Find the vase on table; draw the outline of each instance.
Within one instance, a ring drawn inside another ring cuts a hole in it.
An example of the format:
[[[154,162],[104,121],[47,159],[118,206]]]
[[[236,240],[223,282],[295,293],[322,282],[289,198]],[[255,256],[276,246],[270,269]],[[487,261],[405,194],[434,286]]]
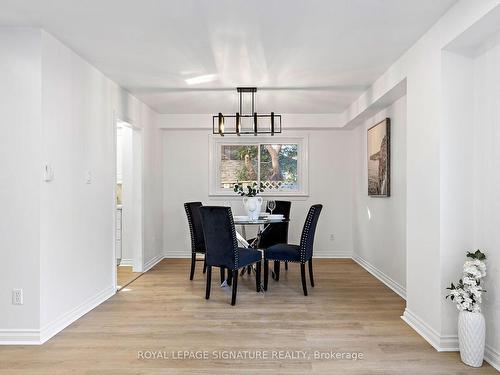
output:
[[[257,221],[261,210],[262,202],[263,201],[261,197],[243,197],[243,202],[245,209],[250,221]]]
[[[461,311],[458,318],[458,331],[459,345],[461,360],[466,364],[473,367],[481,367],[483,362],[485,345],[485,320],[483,314],[479,312]]]

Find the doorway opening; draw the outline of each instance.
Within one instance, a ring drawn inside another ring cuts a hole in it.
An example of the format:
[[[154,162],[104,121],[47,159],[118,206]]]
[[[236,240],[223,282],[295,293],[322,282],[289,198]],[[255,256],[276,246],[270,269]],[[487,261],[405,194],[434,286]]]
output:
[[[115,213],[116,221],[115,228],[116,284],[117,290],[121,290],[141,275],[143,270],[142,259],[143,250],[142,241],[142,156],[142,131],[126,121],[116,120],[116,192]]]

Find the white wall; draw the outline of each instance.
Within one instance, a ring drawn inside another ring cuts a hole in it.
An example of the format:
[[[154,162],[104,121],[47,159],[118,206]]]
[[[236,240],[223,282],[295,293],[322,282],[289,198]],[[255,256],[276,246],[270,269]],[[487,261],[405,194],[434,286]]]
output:
[[[354,254],[355,259],[380,277],[401,295],[405,296],[406,280],[406,97],[403,97],[368,120],[362,125],[353,130],[355,137],[354,195],[353,232]],[[391,196],[387,198],[377,198],[369,197],[367,193],[367,129],[387,117],[391,119]]]
[[[144,160],[143,149],[143,129],[139,130],[133,129],[132,134],[132,187],[131,185],[132,192],[131,211],[132,215],[131,228],[124,227],[125,231],[129,230],[132,234],[131,243],[131,250],[133,262],[133,272],[142,272],[144,267],[143,251],[144,243],[144,214],[143,205],[144,199],[143,188],[144,184],[143,175],[143,164]]]
[[[291,221],[288,241],[298,243],[307,211],[312,204],[319,203],[325,204],[319,222],[315,242],[315,257],[352,256],[352,199],[353,135],[351,131],[332,130],[328,131],[292,132],[288,131],[282,136],[294,136],[309,133],[309,196],[305,198],[292,198]],[[208,173],[209,138],[208,132],[204,129],[183,131],[168,130],[163,133],[164,221],[164,233],[165,255],[169,257],[190,257],[189,229],[182,202],[201,201],[206,205],[222,205],[227,199],[232,199],[232,207],[235,213],[243,213],[241,198],[235,195],[228,198],[213,198],[208,195],[209,178]],[[331,242],[329,234],[334,234],[335,240]]]
[[[142,114],[151,110],[119,88],[101,73],[49,34],[42,32],[42,99],[43,159],[51,162],[55,173],[54,181],[42,184],[41,233],[41,329],[49,335],[65,316],[81,306],[92,305],[114,292],[113,214],[115,178],[114,153],[114,117],[125,118],[142,129],[154,126],[154,116],[146,117]],[[148,248],[148,255],[155,257],[161,252],[161,245],[154,249]],[[90,184],[86,183],[86,171],[91,171],[92,179]],[[148,197],[149,200],[161,201],[160,196]]]
[[[131,265],[134,258],[134,231],[133,198],[134,200],[133,188],[134,184],[133,173],[133,154],[132,135],[133,131],[131,127],[125,125],[118,129],[120,135],[119,140],[121,145],[122,177],[122,260],[123,264]]]
[[[162,132],[158,127],[158,114],[115,84],[111,82],[113,110],[116,118],[120,119],[131,124],[135,127],[140,128],[142,133],[142,200],[142,216],[143,227],[142,240],[143,250],[142,269],[147,270],[163,257],[163,214],[162,210],[163,204],[162,151],[163,153]]]
[[[500,44],[493,48],[474,60],[474,133],[474,172],[473,176],[474,186],[474,246],[486,250],[488,258],[487,262],[488,272],[485,282],[485,288],[487,292],[484,297],[483,311],[485,315],[487,324],[487,349],[489,358],[496,356],[497,369],[500,369],[500,323],[498,318],[500,314],[500,187],[500,125]]]
[[[143,263],[143,270],[147,270],[159,260],[163,257],[163,184],[163,169],[162,165],[163,161],[163,145],[162,132],[158,127],[158,123],[157,114],[151,111],[141,111],[141,122],[149,125],[144,128],[142,132],[143,150],[143,166],[142,170],[143,178]]]
[[[446,116],[448,104],[443,99],[443,50],[450,43],[486,16],[500,4],[498,0],[467,1],[461,0],[454,6],[413,46],[386,71],[345,113],[347,124],[355,122],[374,106],[381,98],[403,82],[406,82],[407,102],[407,201],[406,205],[407,215],[407,305],[403,318],[438,350],[457,350],[457,335],[448,334],[446,320],[455,318],[449,315],[449,301],[444,300],[442,286],[451,264],[464,260],[461,251],[442,252],[442,245],[450,246],[454,243],[450,237],[443,239],[450,223],[445,217],[453,212],[442,193],[451,186],[453,181],[461,181],[461,177],[454,176],[443,172],[449,163],[442,155],[456,152],[455,146],[443,142],[443,137],[451,131],[446,122],[450,120]],[[486,358],[499,367],[499,347],[491,347]],[[488,199],[497,199],[493,194]],[[495,134],[489,134],[491,140]],[[484,217],[495,214],[491,212]],[[490,243],[496,243],[489,238]]]
[[[443,51],[443,115],[441,158],[443,167],[441,181],[441,248],[442,288],[443,300],[446,293],[445,289],[451,282],[459,279],[462,275],[462,267],[466,251],[481,249],[487,253],[488,272],[485,281],[485,288],[487,292],[484,296],[483,311],[485,315],[487,328],[486,349],[488,358],[498,357],[498,349],[500,345],[500,326],[496,319],[500,314],[500,295],[499,284],[500,259],[498,252],[500,241],[498,230],[500,223],[500,194],[497,188],[499,182],[500,152],[496,151],[497,145],[500,135],[498,128],[500,117],[500,44],[479,56],[465,56],[449,51]],[[456,335],[457,311],[454,304],[446,302],[443,306],[442,324],[443,334],[452,337]]]
[[[135,127],[131,124],[120,121],[122,127],[118,129],[120,148],[117,156],[122,160],[122,227],[122,265],[132,265],[135,272],[141,272],[157,260],[161,253],[155,250],[161,248],[161,206],[162,202],[161,177],[155,168],[161,161],[161,143],[156,139],[160,138],[154,122],[156,118],[152,117],[145,122],[153,125],[143,129]],[[144,150],[144,145],[148,146]],[[144,220],[148,220],[147,225]]]
[[[9,126],[1,140],[2,174],[1,195],[3,206],[7,213],[1,227],[1,248],[9,265],[7,271],[1,273],[0,326],[0,342],[19,341],[38,343],[44,341],[114,293],[115,288],[114,219],[114,199],[116,178],[115,151],[115,118],[126,119],[148,132],[148,142],[157,137],[156,114],[50,35],[39,29],[0,29],[1,85],[2,126]],[[144,266],[162,257],[161,225],[155,224],[148,233],[149,238],[140,238],[146,244]],[[148,168],[148,175],[143,175],[145,183],[160,184],[149,189],[142,198],[146,207],[152,207],[151,201],[161,205],[161,180]],[[149,148],[147,160],[159,165],[162,159],[152,160],[162,153],[158,142],[145,143],[145,148]],[[10,295],[12,288],[23,288],[25,293],[24,306],[12,306]],[[50,162],[54,171],[54,181],[42,182],[42,166]],[[149,222],[161,223],[162,218],[158,211],[142,213]],[[91,183],[87,183],[87,172],[91,173]]]
[[[38,285],[40,280],[40,246],[39,242],[40,226],[40,194],[41,164],[40,123],[41,113],[40,30],[26,29],[0,28],[0,124],[1,128],[0,147],[0,206],[2,210],[0,217],[0,255],[3,265],[0,275],[0,341],[19,341],[24,340],[18,329],[23,328],[27,340],[36,335],[40,322],[40,294]],[[11,305],[11,293],[13,288],[21,288],[24,292],[25,305],[17,306]]]
[[[112,203],[109,198],[113,193],[109,182],[114,176],[113,138],[112,117],[109,86],[107,79],[90,65],[50,35],[42,32],[42,137],[42,159],[51,163],[54,171],[54,181],[41,184],[41,233],[40,237],[41,255],[41,327],[43,331],[51,330],[54,322],[73,309],[92,300],[96,295],[110,293],[113,283],[110,252],[113,228],[110,218]],[[87,170],[92,174],[92,183],[86,183]]]
[[[443,51],[443,119],[441,129],[441,223],[441,245],[440,260],[442,273],[441,278],[442,310],[442,335],[456,335],[457,329],[457,311],[455,305],[445,298],[450,283],[460,279],[466,252],[472,250],[475,245],[473,238],[474,223],[473,200],[474,178],[474,147],[473,137],[476,131],[473,120],[473,89],[472,60],[448,51]]]
[[[118,126],[117,131],[116,138],[117,136],[116,151],[117,156],[116,163],[116,170],[117,182],[122,182],[123,178],[123,157],[124,159],[123,150],[123,143],[122,132],[123,126]]]

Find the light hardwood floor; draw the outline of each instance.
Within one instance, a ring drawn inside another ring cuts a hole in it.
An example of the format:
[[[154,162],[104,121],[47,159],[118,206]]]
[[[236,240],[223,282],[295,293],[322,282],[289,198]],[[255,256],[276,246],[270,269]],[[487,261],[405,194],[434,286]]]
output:
[[[142,275],[140,272],[133,272],[133,267],[131,266],[118,266],[117,269],[117,288],[118,290],[126,286],[130,283]]]
[[[42,346],[34,347],[0,347],[0,373],[25,374],[37,373],[58,374],[82,373],[93,374],[223,374],[228,373],[275,374],[279,373],[294,374],[316,373],[337,374],[491,374],[498,373],[486,363],[482,369],[473,369],[461,363],[457,353],[438,353],[399,318],[405,305],[402,299],[351,260],[315,260],[315,288],[310,288],[309,297],[303,297],[298,266],[292,263],[287,273],[282,268],[281,279],[278,283],[271,279],[268,292],[259,294],[255,293],[253,276],[240,276],[237,306],[230,307],[230,291],[217,287],[219,273],[214,271],[211,300],[204,300],[204,276],[198,266],[193,283],[188,280],[189,260],[165,260],[131,284],[127,288],[77,321]],[[265,351],[272,357],[272,351],[306,351],[312,358],[289,360],[217,360],[213,357],[207,360],[138,359],[138,352],[155,351],[206,351],[212,356],[214,350]],[[365,358],[357,361],[339,360],[314,360],[314,351],[361,352]]]

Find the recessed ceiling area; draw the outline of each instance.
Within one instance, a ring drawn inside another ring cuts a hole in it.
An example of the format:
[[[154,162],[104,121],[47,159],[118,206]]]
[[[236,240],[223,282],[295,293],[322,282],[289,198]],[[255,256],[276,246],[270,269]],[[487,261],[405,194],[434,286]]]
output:
[[[160,113],[229,113],[238,110],[235,86],[258,86],[257,107],[258,112],[301,113],[341,113],[429,28],[456,0],[331,0],[317,1],[295,0],[174,0],[165,1],[143,0],[25,0],[0,0],[0,25],[30,26],[41,27],[59,39],[113,80]]]

